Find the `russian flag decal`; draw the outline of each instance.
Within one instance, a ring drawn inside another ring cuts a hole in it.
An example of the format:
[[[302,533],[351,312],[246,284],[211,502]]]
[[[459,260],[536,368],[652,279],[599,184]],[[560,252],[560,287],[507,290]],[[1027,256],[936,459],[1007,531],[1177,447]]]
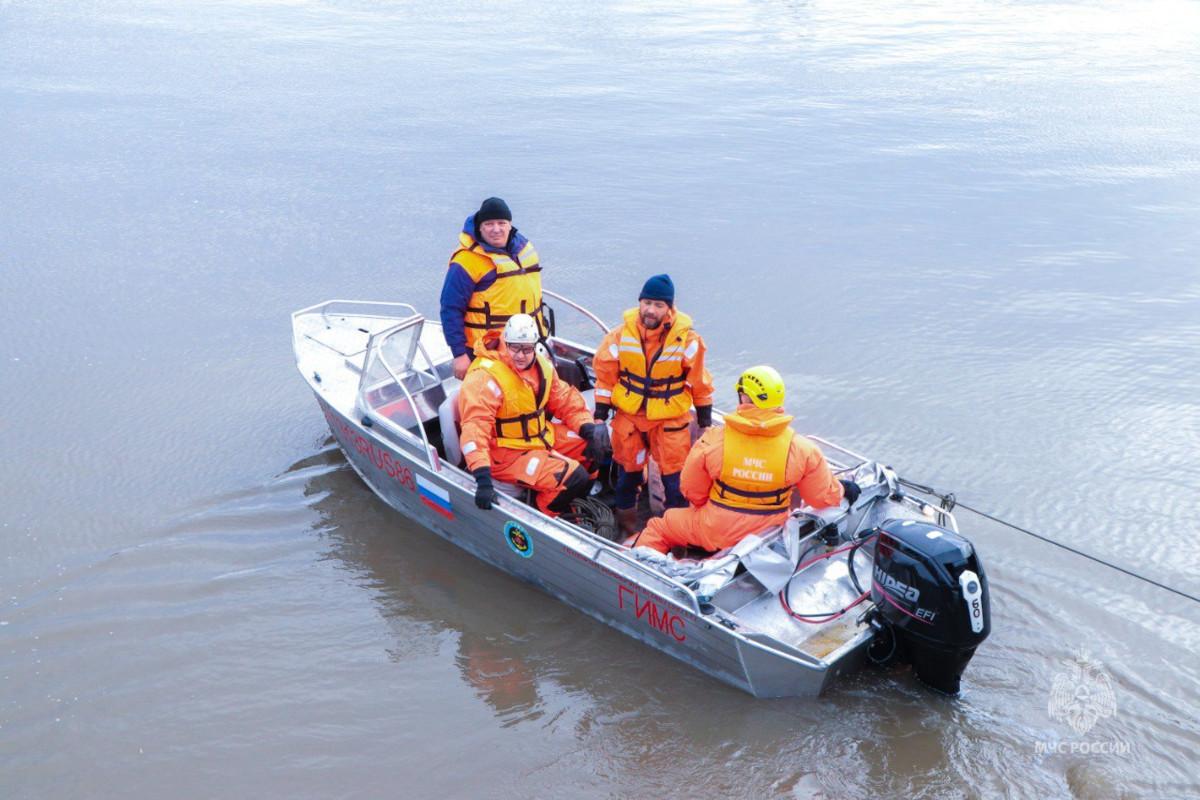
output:
[[[420,499],[424,504],[436,512],[449,519],[454,519],[455,517],[450,500],[449,493],[446,489],[440,488],[425,479],[418,473],[416,479]]]

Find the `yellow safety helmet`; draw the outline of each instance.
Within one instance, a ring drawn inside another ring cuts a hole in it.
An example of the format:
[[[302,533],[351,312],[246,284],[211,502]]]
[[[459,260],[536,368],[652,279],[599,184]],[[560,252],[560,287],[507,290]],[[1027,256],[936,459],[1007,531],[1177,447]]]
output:
[[[765,365],[759,365],[746,369],[739,378],[736,385],[736,391],[748,395],[755,406],[766,409],[771,409],[783,406],[785,395],[784,382],[779,372],[772,367]]]

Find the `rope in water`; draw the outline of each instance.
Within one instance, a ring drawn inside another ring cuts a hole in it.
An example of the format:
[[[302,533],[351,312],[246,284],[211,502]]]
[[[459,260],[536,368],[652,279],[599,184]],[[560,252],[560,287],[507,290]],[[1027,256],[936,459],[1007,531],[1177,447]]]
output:
[[[953,493],[941,493],[926,485],[900,478],[898,482],[907,487],[939,499],[946,511],[950,511],[957,506],[989,520],[1120,572],[1200,604],[1199,597],[1162,583],[1148,577],[1075,548],[1044,535],[1035,532],[958,501]]]

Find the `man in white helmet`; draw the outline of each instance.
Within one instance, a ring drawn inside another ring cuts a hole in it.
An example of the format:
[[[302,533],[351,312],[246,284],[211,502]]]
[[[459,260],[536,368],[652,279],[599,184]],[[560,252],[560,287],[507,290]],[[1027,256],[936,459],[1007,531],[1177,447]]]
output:
[[[611,452],[606,425],[595,422],[579,391],[558,377],[550,360],[536,350],[541,331],[532,316],[518,313],[509,319],[502,331],[488,331],[475,346],[475,358],[465,376],[458,399],[462,423],[461,440],[467,467],[477,480],[476,505],[484,510],[490,508],[495,498],[493,479],[516,483],[535,490],[538,508],[553,516],[567,511],[572,500],[587,495],[592,483],[588,472],[578,461],[554,449],[557,441],[574,432],[585,442],[585,457],[597,463]],[[562,422],[551,423],[551,414]]]

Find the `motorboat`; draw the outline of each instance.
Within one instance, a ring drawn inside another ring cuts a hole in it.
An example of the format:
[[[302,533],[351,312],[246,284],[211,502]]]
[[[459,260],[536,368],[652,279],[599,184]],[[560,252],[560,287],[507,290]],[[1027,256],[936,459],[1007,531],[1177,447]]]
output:
[[[909,663],[918,679],[942,693],[957,694],[965,667],[990,630],[990,603],[984,566],[947,506],[908,492],[892,468],[816,436],[807,436],[822,449],[837,476],[854,480],[863,490],[854,504],[820,511],[795,502],[786,523],[714,554],[663,554],[621,544],[595,514],[547,515],[538,510],[520,486],[499,484],[500,497],[489,511],[474,505],[475,479],[464,467],[458,441],[458,382],[440,324],[405,303],[331,299],[292,314],[294,357],[348,462],[372,491],[393,509],[482,560],[642,642],[757,697],[817,696],[840,676],[868,664]],[[564,296],[546,290],[551,333],[543,344],[562,378],[574,384],[592,404],[592,348],[555,334],[555,315],[571,313],[607,332],[608,326],[588,309]]]

